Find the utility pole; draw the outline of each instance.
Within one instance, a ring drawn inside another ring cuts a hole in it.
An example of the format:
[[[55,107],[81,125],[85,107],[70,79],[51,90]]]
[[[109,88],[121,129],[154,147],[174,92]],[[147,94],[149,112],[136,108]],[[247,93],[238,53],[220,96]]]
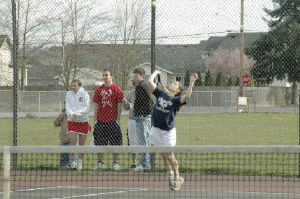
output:
[[[12,50],[13,56],[13,104],[13,146],[17,146],[18,144],[18,77],[19,79],[18,72],[18,53],[17,55],[18,50],[17,46],[18,42],[18,36],[16,24],[17,24],[16,17],[16,4],[15,0],[11,0],[12,6],[12,17],[13,37],[13,52]],[[13,153],[13,168],[16,169],[17,165],[17,153]]]
[[[62,64],[61,62],[62,66],[62,71],[64,71],[65,59],[65,50],[64,39],[65,41],[64,36],[64,21],[65,20],[61,19],[62,27],[62,31],[61,29],[62,33],[62,36],[61,34],[62,37],[61,36],[62,43]]]
[[[156,6],[156,0],[151,0],[151,75],[155,70],[155,24]],[[155,171],[155,165],[156,155],[155,153],[151,153],[150,155],[151,163],[151,170]]]
[[[154,72],[155,68],[155,23],[156,7],[156,0],[151,0],[151,75]]]
[[[241,11],[240,28],[241,41],[240,52],[240,84],[239,95],[241,98],[244,94],[243,89],[242,76],[243,78],[244,59],[244,0],[241,0]]]

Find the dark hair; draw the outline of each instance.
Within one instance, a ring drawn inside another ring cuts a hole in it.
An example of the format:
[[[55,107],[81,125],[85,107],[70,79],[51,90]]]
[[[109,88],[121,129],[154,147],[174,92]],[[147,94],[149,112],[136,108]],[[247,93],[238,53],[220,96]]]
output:
[[[145,70],[142,68],[135,68],[133,71],[133,73],[137,73],[143,76],[144,74],[145,76]]]
[[[82,86],[82,84],[80,80],[76,79],[75,79],[70,83],[72,84],[73,83],[77,83],[79,85],[77,86]]]
[[[182,82],[178,82],[178,86],[179,92],[175,94],[175,98],[176,97],[182,96],[181,95],[183,92],[184,88],[181,83]],[[177,107],[176,109],[177,113],[180,109],[180,107]]]
[[[111,69],[109,69],[105,68],[104,70],[103,68],[103,72],[109,72],[112,77],[113,75]]]

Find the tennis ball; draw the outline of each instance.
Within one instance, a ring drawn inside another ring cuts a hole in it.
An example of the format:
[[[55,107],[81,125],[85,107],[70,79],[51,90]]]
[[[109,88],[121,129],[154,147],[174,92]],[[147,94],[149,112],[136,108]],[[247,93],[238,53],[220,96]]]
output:
[[[195,79],[198,79],[198,77],[197,73],[194,73],[193,76]]]
[[[153,8],[154,7],[156,7],[156,2],[154,0],[152,3]]]

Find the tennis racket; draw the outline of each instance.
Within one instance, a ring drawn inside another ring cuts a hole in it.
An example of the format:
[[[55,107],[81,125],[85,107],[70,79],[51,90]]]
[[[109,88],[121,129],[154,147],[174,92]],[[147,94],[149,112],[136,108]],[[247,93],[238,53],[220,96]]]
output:
[[[162,85],[161,81],[160,74],[157,75],[157,80],[158,80],[156,84],[159,88],[163,89],[164,91],[168,93],[169,92],[167,88]],[[153,93],[152,91],[150,96],[151,100],[153,100]]]
[[[160,86],[158,87],[164,90],[164,91],[168,93],[169,92],[167,88],[162,85],[161,81],[160,74],[157,75],[158,81],[157,86]]]

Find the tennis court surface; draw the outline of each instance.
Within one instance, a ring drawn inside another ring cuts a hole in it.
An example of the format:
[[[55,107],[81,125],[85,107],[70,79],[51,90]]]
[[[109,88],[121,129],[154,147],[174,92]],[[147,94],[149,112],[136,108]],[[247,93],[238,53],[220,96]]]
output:
[[[186,146],[169,148],[165,147],[52,147],[41,146],[43,147],[1,147],[1,173],[2,179],[0,183],[0,198],[47,198],[52,199],[75,198],[154,198],[205,198],[210,199],[229,198],[300,198],[299,160],[300,146]],[[180,191],[169,190],[166,172],[160,153],[167,153],[173,151],[179,164],[180,172],[185,181]],[[133,152],[138,154],[144,152],[149,152],[155,155],[153,166],[152,170],[142,171],[131,171],[130,166],[131,156]],[[80,171],[59,167],[59,158],[61,153],[76,153],[85,153],[83,169]],[[97,161],[97,153],[104,153],[104,159],[105,169],[93,171]],[[112,163],[112,153],[119,153],[120,170],[113,170]]]

